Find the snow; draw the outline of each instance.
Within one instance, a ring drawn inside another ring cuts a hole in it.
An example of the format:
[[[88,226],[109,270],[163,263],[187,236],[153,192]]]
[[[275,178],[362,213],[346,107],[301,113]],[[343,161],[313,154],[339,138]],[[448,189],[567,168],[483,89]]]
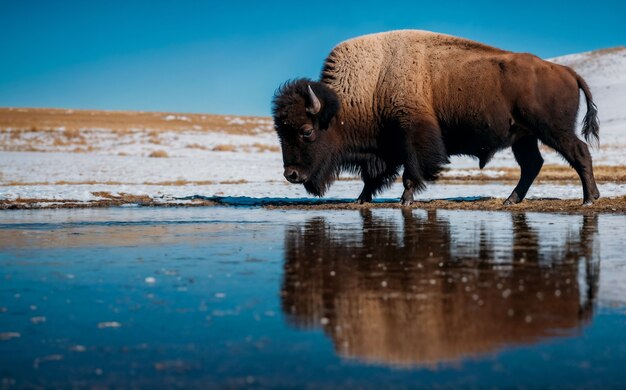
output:
[[[228,123],[231,124],[245,124],[245,121],[240,118],[232,118],[234,119],[230,119]]]
[[[623,151],[626,144],[626,92],[626,47],[576,54],[555,58],[550,61],[572,67],[584,78],[590,87],[594,101],[597,105],[601,127],[600,132],[600,139],[602,147],[598,156],[594,155],[594,161],[607,159],[603,154],[618,149],[618,153],[610,153],[612,163],[626,164],[626,155]],[[586,112],[583,103],[578,114]]]
[[[88,149],[90,154],[105,155],[114,155],[147,156],[152,152],[158,150],[165,150],[169,156],[180,157],[195,157],[204,155],[208,151],[228,145],[234,151],[264,151],[272,147],[277,151],[279,146],[275,135],[266,127],[259,127],[260,133],[254,135],[236,134],[230,134],[220,131],[202,131],[191,128],[185,131],[155,131],[135,129],[128,132],[118,132],[103,128],[80,129],[80,139],[70,138],[64,135],[64,129],[58,129],[50,131],[28,132],[22,132],[19,138],[14,136],[18,129],[6,129],[0,133],[0,145],[7,145],[2,149],[10,151],[18,149],[22,150],[29,145],[37,151],[54,152],[73,152]]]
[[[168,115],[163,118],[167,121],[171,121],[175,120],[184,121],[190,121],[190,118],[186,116],[180,115]]]
[[[310,198],[301,185],[293,185],[279,181],[271,182],[256,182],[237,184],[219,184],[197,185],[193,184],[181,186],[173,185],[154,185],[136,184],[120,185],[94,184],[23,186],[17,185],[3,186],[0,192],[0,199],[14,200],[20,198],[46,199],[50,201],[68,199],[86,202],[102,199],[93,194],[99,192],[108,192],[114,196],[122,194],[147,195],[162,203],[172,202],[181,203],[181,199],[197,196],[206,197],[219,196],[265,198]],[[436,183],[429,186],[422,192],[415,196],[415,200],[425,200],[462,197],[486,197],[507,198],[513,188],[513,184],[490,183],[474,184],[440,184]],[[527,199],[541,198],[582,199],[582,191],[579,184],[565,184],[535,183],[529,191]],[[347,199],[356,199],[362,188],[362,183],[355,181],[337,181],[324,198]],[[626,186],[612,183],[599,184],[599,189],[603,197],[626,196]],[[380,198],[398,199],[403,191],[401,183],[395,183],[392,187],[380,194]]]

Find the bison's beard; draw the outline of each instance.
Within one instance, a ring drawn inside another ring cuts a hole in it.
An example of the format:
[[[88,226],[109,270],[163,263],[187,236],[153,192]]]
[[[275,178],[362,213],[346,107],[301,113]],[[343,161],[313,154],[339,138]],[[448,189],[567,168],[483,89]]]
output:
[[[329,185],[325,183],[321,183],[314,181],[308,181],[303,183],[304,186],[306,191],[310,194],[315,196],[322,197],[327,190],[329,186]]]
[[[314,172],[309,179],[303,183],[306,191],[315,196],[322,197],[338,177],[340,171],[339,168],[339,164],[332,158],[328,158],[323,161],[318,168],[313,171]]]

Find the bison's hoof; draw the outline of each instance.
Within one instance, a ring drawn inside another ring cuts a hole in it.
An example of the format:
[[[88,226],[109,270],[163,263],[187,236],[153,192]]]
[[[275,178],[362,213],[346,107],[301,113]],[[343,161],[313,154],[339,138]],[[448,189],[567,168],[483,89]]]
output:
[[[516,204],[521,202],[521,200],[517,194],[516,193],[512,193],[503,203],[503,205],[507,206]]]
[[[412,196],[408,197],[403,196],[400,200],[401,206],[406,207],[411,206],[411,205],[414,201],[413,197]]]
[[[582,205],[584,207],[588,207],[593,205],[594,204],[594,200],[590,199],[586,200],[585,200]]]
[[[400,199],[400,202],[402,206],[409,206],[413,203],[414,199],[412,191],[408,189],[405,189]]]
[[[370,196],[359,196],[355,203],[359,204],[370,203],[372,202],[372,197]]]

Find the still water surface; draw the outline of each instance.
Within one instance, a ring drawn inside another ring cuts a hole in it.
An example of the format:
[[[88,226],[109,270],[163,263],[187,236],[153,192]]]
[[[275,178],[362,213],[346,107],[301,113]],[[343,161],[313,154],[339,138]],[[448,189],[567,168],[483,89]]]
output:
[[[588,388],[624,388],[626,380],[626,218],[622,215],[563,215],[559,214],[381,209],[354,211],[314,211],[216,207],[206,208],[3,211],[0,224],[0,387],[59,386],[277,388],[534,388],[553,387]]]

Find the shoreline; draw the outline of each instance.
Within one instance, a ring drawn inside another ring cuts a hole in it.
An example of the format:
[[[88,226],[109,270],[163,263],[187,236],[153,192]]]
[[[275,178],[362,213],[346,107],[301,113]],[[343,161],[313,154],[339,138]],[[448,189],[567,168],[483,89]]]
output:
[[[0,200],[0,210],[72,209],[79,208],[139,207],[246,207],[291,210],[356,210],[379,209],[404,209],[396,199],[380,199],[368,204],[356,204],[353,199],[283,198],[214,197],[203,197],[199,196],[164,200],[147,196],[122,194],[102,199],[90,201],[42,199],[28,199]],[[504,199],[494,198],[478,198],[474,197],[439,199],[424,201],[416,201],[406,209],[441,210],[492,211],[568,213],[584,214],[595,213],[626,214],[626,196],[599,198],[593,205],[583,206],[580,199],[559,199],[549,198],[527,199],[516,205],[503,205]]]

